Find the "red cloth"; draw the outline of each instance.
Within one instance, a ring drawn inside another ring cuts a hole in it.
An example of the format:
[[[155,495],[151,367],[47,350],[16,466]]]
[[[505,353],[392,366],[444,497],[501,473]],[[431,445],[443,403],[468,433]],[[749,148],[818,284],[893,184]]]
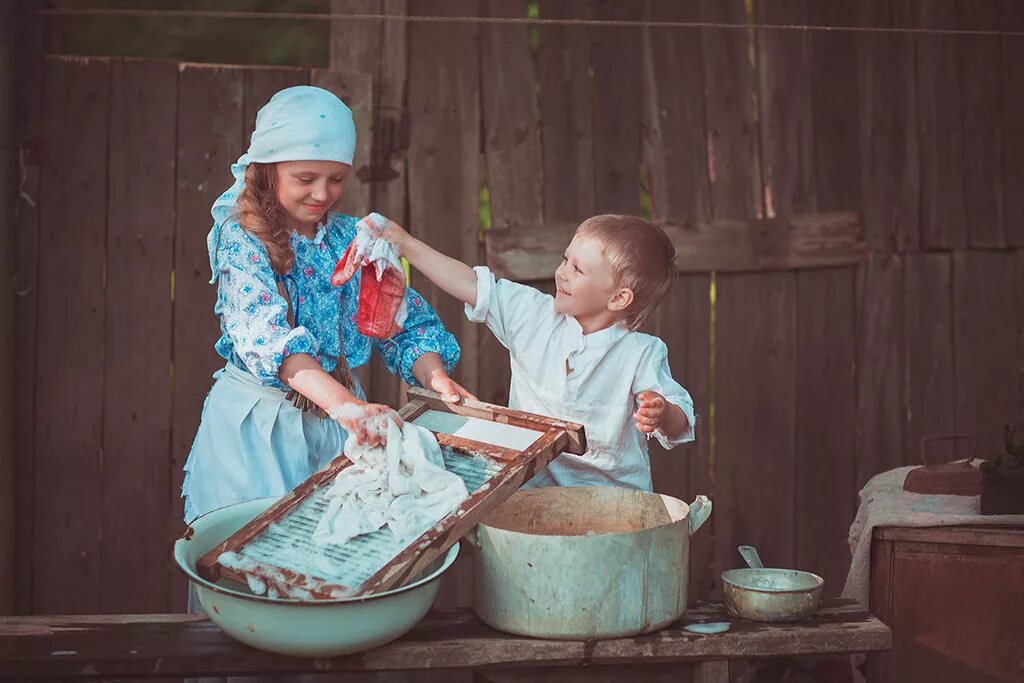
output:
[[[401,329],[395,323],[395,318],[404,297],[406,287],[405,274],[389,264],[384,271],[382,278],[378,280],[375,266],[371,263],[361,264],[355,256],[355,241],[353,241],[337,265],[331,279],[332,286],[341,286],[351,279],[358,268],[362,268],[357,314],[357,328],[360,333],[373,338],[386,339],[391,337]]]

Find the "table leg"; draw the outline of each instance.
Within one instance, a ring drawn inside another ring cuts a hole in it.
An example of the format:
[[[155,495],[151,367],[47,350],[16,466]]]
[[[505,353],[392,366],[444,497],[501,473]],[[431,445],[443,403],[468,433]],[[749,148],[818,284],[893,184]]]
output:
[[[692,679],[693,683],[730,683],[730,669],[728,660],[708,660],[695,662],[694,661]]]

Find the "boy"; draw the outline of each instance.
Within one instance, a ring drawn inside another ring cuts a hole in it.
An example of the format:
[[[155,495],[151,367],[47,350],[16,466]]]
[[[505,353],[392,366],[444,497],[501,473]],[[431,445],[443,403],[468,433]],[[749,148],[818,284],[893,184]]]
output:
[[[693,401],[686,390],[672,379],[667,360],[667,347],[660,339],[636,331],[665,295],[675,277],[673,244],[660,228],[634,216],[598,215],[581,223],[555,272],[556,294],[554,298],[533,288],[495,277],[487,267],[472,268],[431,248],[390,220],[382,233],[410,263],[440,288],[464,302],[468,319],[485,323],[510,352],[512,372],[509,406],[584,424],[589,450],[582,456],[563,453],[527,486],[573,485],[577,486],[610,485],[652,490],[647,439],[653,434],[666,449],[694,439]]]

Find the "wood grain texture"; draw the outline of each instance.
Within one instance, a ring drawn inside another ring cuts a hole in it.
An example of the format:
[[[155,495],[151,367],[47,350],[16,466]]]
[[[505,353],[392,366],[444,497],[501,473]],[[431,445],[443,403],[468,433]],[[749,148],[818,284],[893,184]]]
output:
[[[746,220],[763,215],[763,192],[758,154],[758,130],[754,115],[748,36],[744,31],[715,28],[701,28],[704,73],[709,177],[714,218]],[[703,21],[744,24],[746,20],[743,0],[701,0],[701,17]]]
[[[841,265],[854,265],[863,261],[866,255],[858,217],[852,213],[800,215],[788,219],[754,220],[746,222],[734,220],[716,220],[709,223],[685,222],[679,225],[660,223],[676,247],[676,271],[687,273],[736,272],[813,268]],[[562,223],[507,230],[491,229],[485,235],[487,263],[498,276],[521,280],[536,280],[549,276],[560,262],[565,246],[570,240],[577,225]]]
[[[48,152],[41,180],[40,244],[48,245],[39,254],[36,399],[36,455],[33,506],[34,523],[33,608],[40,613],[100,611],[102,507],[95,502],[103,490],[102,454],[103,440],[103,350],[106,307],[102,258],[84,258],[83,254],[104,254],[107,216],[107,164],[110,105],[110,64],[102,59],[49,58],[45,63],[42,135]]]
[[[919,204],[920,170],[914,39],[908,34],[873,32],[856,33],[860,130],[862,206],[866,242],[872,250],[914,250],[919,244]],[[865,0],[857,3],[856,26],[909,27],[913,20],[911,0]]]
[[[558,25],[544,25],[539,28],[540,49],[539,54],[540,101],[544,189],[544,213],[546,220],[554,222],[579,222],[595,213],[595,194],[590,66],[591,62],[589,28]],[[588,0],[546,0],[539,5],[542,18],[574,19],[588,16]]]
[[[171,516],[170,475],[172,310],[170,273],[172,269],[175,220],[175,165],[176,135],[178,69],[173,62],[128,59],[112,61],[106,261],[106,315],[104,361],[102,541],[100,600],[105,612],[155,612],[174,608],[168,602],[168,589],[172,571],[169,541],[161,532],[160,523]]]
[[[525,25],[484,25],[481,36],[481,71],[488,76],[481,81],[484,149],[492,226],[505,230],[516,230],[523,226],[538,226],[543,220],[543,172],[540,119],[528,29]],[[489,331],[481,328],[479,353],[480,373],[479,398],[487,403],[507,404],[511,377],[511,367],[508,352]],[[524,17],[527,12],[526,0],[490,0],[483,5],[488,16],[505,17]]]
[[[1006,232],[1003,219],[1004,167],[1004,151],[1001,104],[1004,73],[1001,57],[1000,38],[995,36],[964,36],[959,48],[963,106],[963,171],[965,214],[969,245],[974,248],[998,248],[1006,245]],[[958,26],[966,30],[995,31],[1004,28],[1000,23],[1000,6],[1008,4],[1005,0],[962,0],[959,4],[960,13]]]
[[[903,259],[897,255],[872,254],[858,272],[856,333],[857,337],[857,429],[856,440],[857,484],[858,490],[871,476],[907,463],[904,449],[905,403],[905,346],[903,334],[904,307],[903,286]]]
[[[212,385],[212,373],[225,363],[212,348],[219,336],[218,322],[212,313],[217,291],[209,283],[211,275],[206,236],[212,223],[210,208],[214,200],[231,185],[230,167],[246,147],[244,140],[244,70],[217,66],[180,65],[179,76],[176,216],[174,248],[173,408],[171,480],[168,494],[173,504],[167,530],[168,540],[179,538],[183,529],[180,496],[184,465],[196,433],[205,397]],[[182,578],[172,582],[171,604],[184,606],[186,585]]]
[[[35,393],[36,389],[39,219],[40,180],[43,163],[41,144],[43,76],[43,18],[33,13],[39,4],[33,0],[26,0],[18,4],[18,27],[16,47],[20,56],[20,68],[16,70],[17,96],[22,105],[16,109],[19,152],[19,193],[13,217],[14,223],[11,247],[14,255],[12,279],[15,290],[15,349],[14,382],[19,398],[15,403],[13,417],[16,427],[14,445],[18,456],[15,460],[14,514],[16,520],[14,546],[15,577],[12,587],[15,591],[14,606],[18,613],[31,613],[34,577],[33,565],[34,519],[33,510],[35,453]]]
[[[955,431],[974,434],[978,457],[989,458],[1003,451],[1003,425],[1019,416],[1019,324],[1022,307],[1021,263],[1013,253],[969,251],[953,253],[953,319],[956,378],[956,400]]]
[[[673,626],[654,634],[602,641],[557,641],[511,637],[482,625],[468,609],[435,610],[401,639],[364,653],[329,659],[297,659],[255,650],[233,640],[203,617],[194,615],[169,615],[0,618],[0,667],[11,676],[39,675],[43,667],[51,678],[77,677],[87,667],[97,677],[152,675],[223,675],[252,673],[310,673],[421,670],[507,666],[557,665],[562,667],[622,663],[645,664],[768,656],[875,651],[892,647],[891,631],[862,608],[849,601],[825,600],[818,615],[798,624],[772,625],[733,620],[722,605],[700,605]],[[733,628],[723,634],[700,636],[682,630],[685,625],[706,621],[730,621]],[[52,652],[75,653],[53,657]]]
[[[964,90],[959,62],[964,46],[964,37],[944,34],[924,33],[916,35],[917,89],[921,175],[921,246],[925,248],[946,249],[966,246],[968,242],[967,215],[964,190],[965,186]],[[926,29],[950,29],[959,27],[958,3],[947,0],[916,0],[918,7],[917,25]]]
[[[950,400],[956,393],[953,338],[953,275],[951,255],[938,253],[907,254],[905,265],[904,288],[905,306],[904,329],[906,344],[906,402],[905,452],[907,464],[920,464],[917,455],[922,437],[953,433],[955,429],[955,401]],[[946,462],[954,459],[955,453],[951,444],[936,443],[928,451],[935,456],[934,462]]]
[[[1018,247],[1024,246],[1024,89],[1015,86],[1024,79],[1024,36],[1002,36],[999,40],[1002,74],[1000,85],[1003,173],[1002,214],[1007,245]],[[1014,32],[1024,31],[1024,5],[1017,2],[1007,1],[1000,4],[1000,24],[1003,30]]]
[[[479,257],[479,229],[478,200],[480,181],[479,27],[475,25],[422,23],[409,26],[409,105],[410,113],[409,185],[410,228],[412,233],[437,249],[464,262],[475,262]],[[479,387],[477,356],[479,327],[465,318],[462,304],[414,272],[413,284],[433,306],[446,326],[457,338],[462,348],[462,359],[452,376],[472,392]],[[476,12],[477,4],[471,0],[445,3],[443,7],[425,0],[409,3],[409,14],[468,16]],[[437,73],[447,74],[444,79],[437,79]]]
[[[756,545],[770,566],[789,566],[794,562],[795,502],[794,491],[795,459],[797,299],[794,272],[720,275],[717,280],[716,323],[716,425],[728,425],[716,433],[715,471],[717,515],[714,540],[716,571],[740,565],[736,547],[741,544]]]

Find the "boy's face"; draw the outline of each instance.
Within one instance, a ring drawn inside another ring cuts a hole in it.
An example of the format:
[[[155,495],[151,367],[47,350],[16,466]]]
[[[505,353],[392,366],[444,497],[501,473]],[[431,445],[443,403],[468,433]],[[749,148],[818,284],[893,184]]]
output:
[[[297,228],[314,228],[342,196],[345,180],[350,169],[349,165],[331,161],[289,161],[277,163],[277,185],[278,201],[295,223]]]
[[[619,308],[617,301],[622,291],[616,284],[613,269],[605,257],[600,243],[594,239],[583,236],[575,236],[566,250],[562,262],[555,272],[556,293],[555,310],[559,313],[571,315],[579,319],[586,319],[617,312]]]

